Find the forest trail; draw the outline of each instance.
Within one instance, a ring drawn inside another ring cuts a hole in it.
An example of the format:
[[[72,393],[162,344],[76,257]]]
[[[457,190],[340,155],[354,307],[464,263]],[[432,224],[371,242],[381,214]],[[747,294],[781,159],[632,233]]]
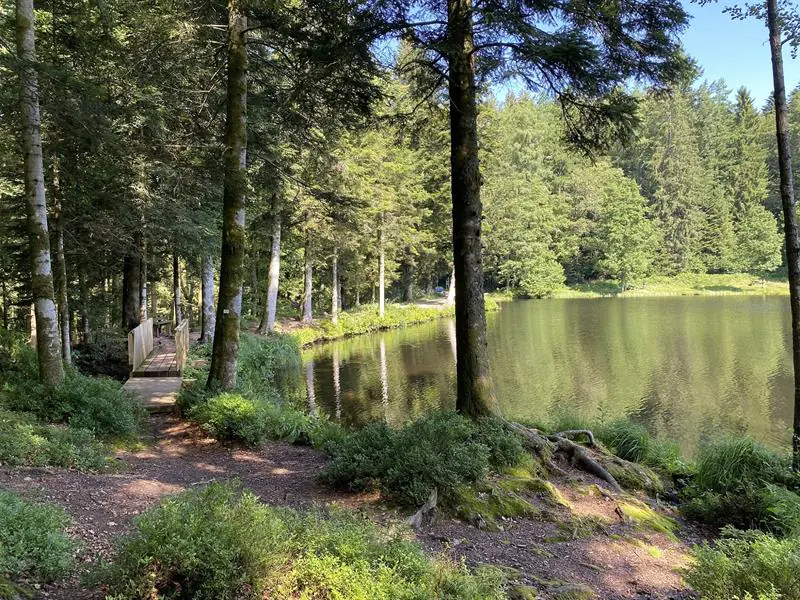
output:
[[[116,536],[131,529],[135,517],[165,496],[214,481],[238,480],[269,505],[299,508],[333,504],[357,509],[379,523],[394,524],[405,516],[377,502],[378,494],[357,494],[334,491],[320,484],[315,478],[327,460],[321,452],[276,441],[254,450],[222,445],[205,436],[203,432],[173,415],[154,415],[149,419],[151,437],[145,447],[132,451],[118,451],[114,471],[103,474],[48,468],[0,468],[0,487],[30,498],[50,501],[62,506],[75,521],[69,532],[83,544],[80,560],[83,567],[68,581],[56,586],[42,586],[41,598],[88,600],[103,598],[103,591],[85,588],[79,580],[97,557],[110,558]],[[694,597],[684,586],[678,572],[686,563],[686,552],[691,539],[680,540],[619,520],[616,501],[601,494],[586,494],[581,486],[591,486],[596,482],[588,478],[579,485],[574,481],[556,483],[572,507],[554,520],[509,519],[502,522],[503,531],[488,531],[445,517],[416,536],[430,553],[445,553],[470,565],[489,564],[507,568],[515,579],[539,590],[538,598],[585,597],[560,595],[571,591],[592,590],[602,600],[681,600]],[[606,526],[574,528],[572,518],[586,523],[603,519]]]

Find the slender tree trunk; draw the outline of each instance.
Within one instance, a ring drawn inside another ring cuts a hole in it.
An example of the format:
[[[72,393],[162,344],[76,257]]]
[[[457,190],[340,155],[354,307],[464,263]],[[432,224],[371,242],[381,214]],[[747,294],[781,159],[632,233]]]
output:
[[[451,176],[454,263],[456,282],[455,308],[457,341],[457,411],[472,417],[499,413],[491,378],[487,340],[481,250],[481,226],[482,210],[478,153],[477,113],[472,16],[472,0],[448,0],[449,96],[450,100]]]
[[[454,305],[455,301],[456,293],[456,288],[455,267],[453,267],[450,278],[448,291],[447,298],[447,305],[450,306]]]
[[[355,298],[354,302],[356,307],[360,307],[360,288],[357,284],[355,290]]]
[[[5,279],[0,282],[0,286],[2,293],[2,303],[3,325],[4,330],[8,330],[9,326],[9,303],[7,285]]]
[[[122,291],[123,303],[123,326],[127,332],[140,325],[140,256],[128,253],[123,260],[123,287]]]
[[[235,388],[236,382],[244,274],[245,230],[247,126],[247,52],[245,42],[246,18],[242,0],[228,0],[227,83],[227,108],[225,138],[223,232],[216,326],[208,383],[209,387],[220,386],[226,389]]]
[[[793,468],[796,472],[800,471],[800,233],[798,226],[792,168],[791,145],[782,55],[781,31],[779,20],[777,0],[767,0],[767,22],[769,34],[773,75],[776,128],[781,195],[786,243],[792,329],[794,380],[793,458]]]
[[[302,320],[303,324],[310,324],[313,320],[313,264],[311,254],[311,245],[310,236],[307,231],[304,250],[305,270],[305,284]]]
[[[200,340],[203,343],[213,340],[215,327],[215,312],[213,304],[214,278],[214,266],[213,257],[209,254],[204,258],[202,277],[202,289],[201,293],[202,299],[202,324]]]
[[[173,283],[173,307],[175,322],[176,326],[180,324],[183,319],[182,304],[180,284],[179,258],[175,252],[173,255],[172,267]]]
[[[264,316],[260,329],[261,333],[273,333],[275,329],[280,273],[281,235],[281,216],[280,211],[275,210],[273,217],[272,230],[272,239],[268,278],[267,295]]]
[[[54,260],[55,264],[55,284],[61,339],[62,359],[66,365],[72,365],[71,346],[71,328],[70,313],[67,286],[67,275],[64,245],[64,224],[63,207],[60,182],[59,164],[58,159],[54,157],[52,171],[52,187],[53,193],[54,223],[56,248]]]
[[[385,314],[385,259],[384,236],[384,230],[382,225],[379,232],[379,279],[378,284],[379,317],[383,318]]]
[[[331,288],[332,292],[331,311],[331,319],[334,324],[338,323],[339,310],[340,306],[340,293],[338,267],[338,246],[334,246],[332,261],[332,283]]]
[[[81,342],[85,344],[89,342],[90,327],[88,311],[89,303],[89,296],[88,289],[84,272],[80,268],[78,274],[79,279],[80,295],[80,330]]]
[[[148,302],[147,298],[148,294],[148,284],[147,280],[148,276],[147,246],[145,241],[142,245],[142,252],[140,264],[140,297],[139,305],[140,321],[144,321],[148,319]]]
[[[17,52],[20,63],[20,110],[22,117],[22,148],[24,156],[26,205],[31,259],[31,287],[33,296],[37,336],[38,365],[40,377],[46,388],[52,389],[64,381],[64,373],[53,282],[44,182],[40,127],[38,87],[38,77],[35,66],[36,61],[33,0],[16,0],[16,40]]]

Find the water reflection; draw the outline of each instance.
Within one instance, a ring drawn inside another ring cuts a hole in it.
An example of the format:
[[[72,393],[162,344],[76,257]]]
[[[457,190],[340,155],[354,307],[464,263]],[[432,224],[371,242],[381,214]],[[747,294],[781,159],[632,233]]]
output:
[[[527,301],[510,303],[489,318],[489,344],[496,392],[506,415],[544,421],[561,413],[576,414],[590,419],[632,416],[657,433],[677,438],[688,452],[705,436],[720,430],[746,432],[774,444],[788,443],[792,390],[788,306],[785,298],[741,297],[703,297]],[[454,406],[455,389],[455,327],[451,319],[420,326],[349,339],[306,351],[306,391],[310,409],[318,407],[340,421],[351,425],[382,419],[396,426],[433,408]]]

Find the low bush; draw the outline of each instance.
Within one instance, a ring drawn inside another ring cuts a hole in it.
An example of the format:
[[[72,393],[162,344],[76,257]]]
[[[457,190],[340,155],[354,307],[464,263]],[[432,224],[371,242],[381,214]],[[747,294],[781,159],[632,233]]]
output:
[[[125,332],[120,330],[105,330],[93,332],[91,341],[81,343],[73,350],[73,362],[76,369],[83,374],[89,376],[107,376],[119,381],[124,381],[129,377],[130,369],[128,362],[128,356],[127,337]]]
[[[72,568],[75,546],[63,531],[70,521],[62,510],[54,506],[30,503],[9,492],[0,490],[0,584],[5,579],[32,579],[40,581],[49,581],[65,575]]]
[[[206,487],[171,497],[136,519],[136,531],[121,540],[116,560],[101,571],[100,577],[117,600],[153,597],[175,597],[201,599],[257,598],[268,597],[278,600],[300,598],[345,598],[353,600],[406,599],[457,599],[470,600],[502,598],[501,577],[495,572],[484,572],[474,577],[463,568],[446,562],[431,564],[420,548],[397,532],[380,529],[362,517],[339,511],[328,513],[298,513],[290,510],[269,508],[259,503],[255,496],[230,484],[212,484]]]
[[[426,501],[432,489],[437,488],[441,499],[446,503],[457,501],[459,489],[483,481],[489,473],[517,463],[526,455],[518,437],[496,420],[484,419],[474,422],[453,412],[436,412],[396,431],[381,423],[371,424],[337,442],[330,442],[327,447],[332,459],[321,475],[324,481],[337,487],[362,490],[376,485],[387,499],[401,505],[418,506]]]
[[[298,341],[291,336],[279,334],[264,337],[244,333],[240,340],[238,367],[237,389],[247,396],[275,401],[286,396],[289,387],[294,381],[293,377],[299,369],[301,362]]]
[[[40,424],[32,414],[12,412],[0,409],[0,464],[14,466],[51,466],[92,470],[99,470],[109,465],[107,448],[98,441],[91,431],[71,427]]]
[[[75,427],[89,430],[100,436],[116,438],[130,438],[136,436],[144,413],[135,398],[124,390],[119,382],[105,378],[88,377],[71,369],[67,371],[64,383],[52,392],[47,391],[39,381],[34,350],[20,347],[16,352],[13,371],[8,373],[0,392],[0,405],[13,411],[34,413],[41,420],[68,424]]]
[[[691,485],[683,491],[685,502],[683,509],[689,516],[716,526],[732,525],[741,529],[761,529],[782,535],[786,535],[800,530],[800,497],[786,487],[792,480],[788,457],[783,457],[750,438],[724,438],[713,442],[701,448],[696,467],[696,474]]]
[[[694,548],[693,553],[695,561],[685,575],[687,582],[700,594],[703,600],[786,600],[800,598],[800,538],[778,539],[768,534],[754,531],[744,532],[727,527],[723,532],[724,536],[713,545],[706,543]]]

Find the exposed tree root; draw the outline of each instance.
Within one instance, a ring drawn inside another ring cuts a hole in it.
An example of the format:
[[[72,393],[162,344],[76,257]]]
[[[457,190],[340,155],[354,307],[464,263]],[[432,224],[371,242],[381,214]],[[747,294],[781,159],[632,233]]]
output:
[[[622,477],[624,481],[642,482],[642,488],[656,488],[658,484],[646,468],[613,455],[597,444],[594,434],[588,430],[570,430],[552,434],[545,434],[535,429],[513,422],[506,422],[508,427],[520,435],[525,446],[551,471],[563,476],[568,474],[556,461],[562,461],[581,471],[588,473],[602,480],[615,492],[623,491],[618,479]],[[573,440],[584,438],[586,445],[580,444]],[[612,474],[611,469],[618,475]]]

